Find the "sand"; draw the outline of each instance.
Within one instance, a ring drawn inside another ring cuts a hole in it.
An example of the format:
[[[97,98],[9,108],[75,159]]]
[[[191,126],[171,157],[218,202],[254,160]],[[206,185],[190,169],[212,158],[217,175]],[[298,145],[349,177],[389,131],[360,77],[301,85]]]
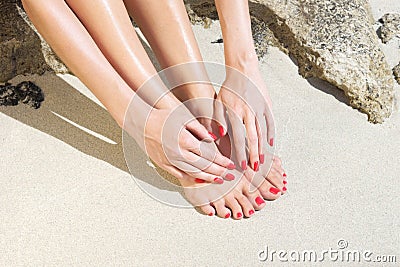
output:
[[[194,209],[178,209],[155,201],[141,190],[127,171],[122,150],[121,131],[91,93],[73,76],[48,74],[43,76],[17,77],[15,81],[26,79],[36,82],[44,91],[46,99],[39,111],[22,105],[15,107],[0,107],[1,170],[0,189],[0,266],[38,265],[153,266],[238,266],[281,265],[278,259],[272,262],[259,262],[258,253],[267,246],[271,250],[316,250],[338,249],[337,242],[341,239],[347,241],[349,250],[370,251],[377,255],[395,255],[400,263],[400,159],[400,114],[397,110],[384,125],[374,125],[367,122],[367,117],[348,106],[343,93],[328,84],[318,81],[308,82],[297,74],[297,68],[287,56],[272,47],[260,66],[272,96],[277,127],[277,152],[281,156],[288,174],[288,193],[277,201],[267,203],[267,207],[250,219],[235,221],[201,215]],[[205,59],[223,63],[223,45],[209,43],[221,37],[218,23],[214,23],[209,30],[193,26]],[[400,5],[395,1],[375,1],[371,2],[376,19],[388,11],[400,13]],[[392,67],[400,61],[399,38],[383,46]],[[327,260],[319,265],[328,266],[343,266]],[[143,167],[143,171],[151,175],[150,168]]]

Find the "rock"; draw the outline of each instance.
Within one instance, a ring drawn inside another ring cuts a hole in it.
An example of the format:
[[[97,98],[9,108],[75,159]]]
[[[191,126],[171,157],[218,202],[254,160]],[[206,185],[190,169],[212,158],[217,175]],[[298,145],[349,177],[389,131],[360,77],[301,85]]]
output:
[[[20,83],[16,86],[11,85],[9,82],[4,85],[0,85],[0,106],[14,106],[20,104],[18,103],[23,103],[28,105],[36,109],[38,109],[41,105],[44,100],[44,95],[41,89],[32,82],[28,81],[25,81]]]
[[[367,114],[370,121],[374,123],[381,123],[390,116],[393,108],[394,96],[392,72],[379,45],[379,41],[373,27],[373,20],[367,0],[249,0],[251,14],[257,21],[265,23],[261,28],[268,27],[272,34],[265,34],[265,47],[268,43],[275,44],[297,61],[299,68],[299,73],[306,78],[316,77],[327,81],[344,91],[348,98],[351,106]],[[206,0],[186,0],[187,7],[199,16],[207,16],[213,19],[217,18],[214,7]]]
[[[395,76],[395,80],[400,84],[400,63],[394,67],[393,70],[393,75]]]
[[[20,74],[42,74],[47,71],[54,71],[58,73],[66,73],[68,70],[55,55],[46,43],[40,37],[30,22],[22,8],[20,0],[0,0],[0,77],[0,82],[5,82]]]
[[[400,14],[392,13],[388,13],[390,14],[386,14],[378,21],[383,24],[378,30],[377,32],[383,43],[386,43],[396,36],[400,38]]]

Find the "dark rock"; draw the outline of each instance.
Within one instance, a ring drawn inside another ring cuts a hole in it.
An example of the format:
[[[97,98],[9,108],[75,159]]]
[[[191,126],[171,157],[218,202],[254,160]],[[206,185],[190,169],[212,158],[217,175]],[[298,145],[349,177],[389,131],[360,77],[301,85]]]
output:
[[[4,85],[0,85],[0,105],[7,106],[14,106],[20,104],[18,103],[23,103],[28,105],[36,109],[40,108],[41,104],[44,100],[44,95],[41,89],[36,85],[32,82],[28,81],[24,81],[15,86],[11,85],[9,82]]]

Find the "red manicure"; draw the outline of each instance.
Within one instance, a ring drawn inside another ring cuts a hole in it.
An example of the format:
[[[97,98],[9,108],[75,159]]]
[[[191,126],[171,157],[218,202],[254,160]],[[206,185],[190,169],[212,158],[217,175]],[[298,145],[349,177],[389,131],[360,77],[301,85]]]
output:
[[[272,187],[268,190],[273,194],[275,194],[275,195],[279,193],[280,191],[278,188]]]
[[[207,215],[212,216],[213,216],[213,213],[211,212]]]
[[[288,188],[284,187],[283,186],[282,191],[287,191],[287,189]]]
[[[263,164],[265,159],[265,155],[263,154],[262,153],[259,157],[261,165],[262,164]]]
[[[241,164],[242,170],[246,170],[247,168],[247,163],[244,159]]]
[[[229,218],[230,216],[229,212],[228,214],[225,215],[225,218]]]
[[[270,140],[270,146],[272,147],[274,144],[274,139],[272,137]]]
[[[236,168],[236,167],[234,163],[230,163],[227,168],[230,170],[232,170]]]
[[[258,171],[259,169],[259,163],[257,160],[254,164],[254,171]]]
[[[238,218],[242,217],[242,213],[238,212],[237,215]]]
[[[283,184],[287,184],[287,181],[285,180],[284,179]]]
[[[235,179],[235,176],[232,174],[228,173],[225,177],[227,180],[231,181]]]
[[[254,210],[250,210],[249,213],[249,215],[253,215],[254,214]]]
[[[224,136],[225,136],[225,132],[223,127],[221,126],[219,126],[219,133],[221,137]]]
[[[211,132],[209,132],[210,137],[215,141],[217,138],[217,136]]]
[[[265,202],[262,198],[258,196],[255,200],[255,202],[259,205],[261,205],[265,203]]]
[[[205,180],[197,178],[195,178],[195,182],[198,183],[205,183]]]
[[[214,179],[214,182],[220,184],[222,184],[224,182],[223,179],[217,177],[217,178]]]

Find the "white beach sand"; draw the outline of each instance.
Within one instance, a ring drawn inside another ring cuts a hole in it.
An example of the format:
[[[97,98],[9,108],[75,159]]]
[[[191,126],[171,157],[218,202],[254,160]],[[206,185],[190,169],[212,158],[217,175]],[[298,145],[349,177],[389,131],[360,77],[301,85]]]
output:
[[[237,221],[205,216],[192,209],[178,209],[157,202],[141,191],[126,169],[121,144],[121,131],[94,97],[76,78],[69,75],[48,75],[16,78],[34,80],[44,91],[46,99],[39,111],[22,105],[15,107],[0,107],[1,172],[0,187],[0,266],[43,265],[109,266],[114,265],[139,266],[237,266],[282,265],[275,257],[274,263],[258,261],[258,252],[266,247],[273,250],[314,250],[318,252],[336,248],[339,239],[347,240],[349,250],[372,251],[373,255],[397,255],[397,265],[400,261],[400,115],[398,111],[383,125],[368,124],[366,116],[346,105],[344,94],[326,83],[316,82],[312,85],[298,75],[297,68],[287,56],[272,47],[261,66],[273,100],[277,129],[277,148],[288,174],[288,193],[259,212],[253,218]],[[223,62],[223,45],[209,43],[220,38],[218,23],[214,23],[209,31],[199,26],[193,26],[205,60]],[[373,0],[372,5],[376,19],[388,12],[400,12],[400,2],[393,0]],[[392,66],[400,61],[400,40],[396,39],[383,47]],[[63,119],[67,119],[107,138],[98,138]],[[334,263],[326,259],[322,266],[355,266],[355,263]],[[396,85],[397,94],[400,87]]]

